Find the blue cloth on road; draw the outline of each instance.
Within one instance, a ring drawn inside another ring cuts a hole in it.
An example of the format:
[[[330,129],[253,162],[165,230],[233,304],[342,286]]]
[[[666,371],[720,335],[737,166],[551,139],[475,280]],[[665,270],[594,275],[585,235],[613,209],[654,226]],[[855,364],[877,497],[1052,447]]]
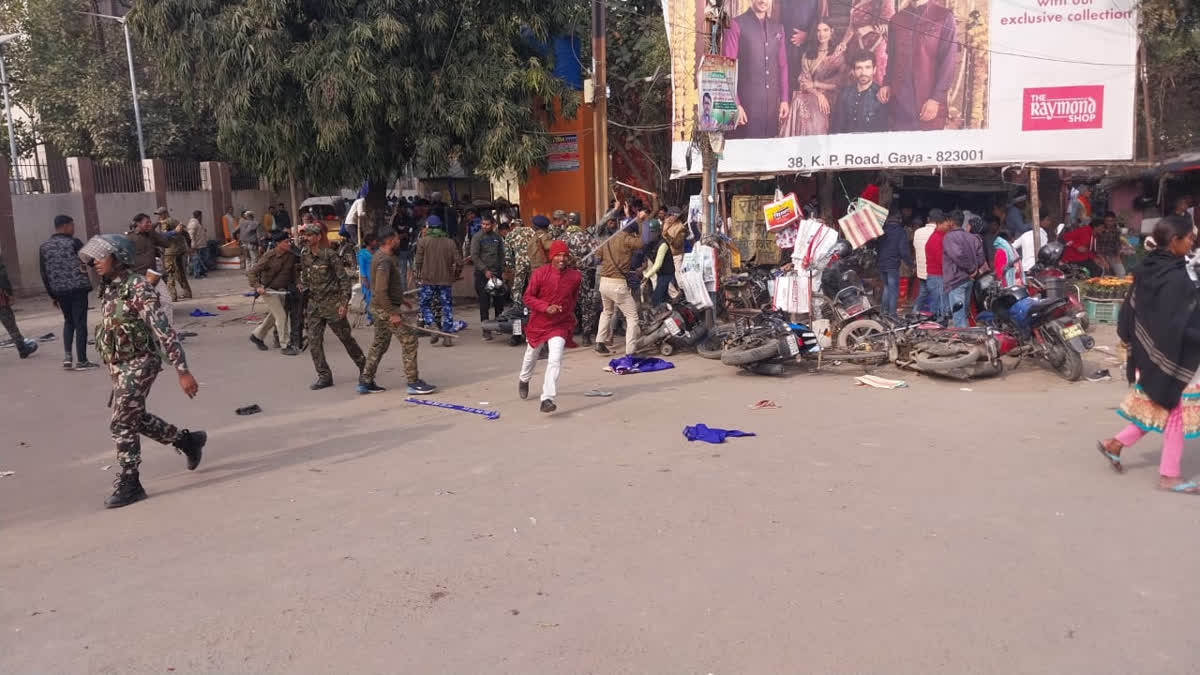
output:
[[[718,444],[723,443],[726,438],[733,437],[752,437],[756,435],[755,433],[732,429],[711,428],[702,423],[691,426],[686,426],[682,432],[689,441],[701,441],[714,444]]]
[[[656,357],[647,357],[626,356],[610,360],[609,367],[613,372],[619,375],[659,371],[674,368],[674,364]]]
[[[197,308],[192,310],[188,316],[195,317],[213,317],[218,315]]]

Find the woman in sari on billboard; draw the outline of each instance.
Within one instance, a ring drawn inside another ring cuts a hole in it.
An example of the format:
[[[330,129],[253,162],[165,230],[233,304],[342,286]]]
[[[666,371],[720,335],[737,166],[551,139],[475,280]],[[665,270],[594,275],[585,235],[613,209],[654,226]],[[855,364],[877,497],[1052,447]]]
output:
[[[848,44],[847,53],[854,54],[869,52],[875,56],[875,83],[882,87],[887,65],[887,37],[888,25],[895,12],[893,0],[857,0],[851,9],[850,22],[843,40]]]
[[[833,101],[837,99],[837,91],[844,82],[846,71],[844,55],[846,43],[833,43],[833,29],[826,21],[819,21],[814,28],[815,39],[809,41],[808,47],[802,59],[802,69],[797,80],[799,87],[792,96],[791,115],[781,129],[781,137],[828,134]]]

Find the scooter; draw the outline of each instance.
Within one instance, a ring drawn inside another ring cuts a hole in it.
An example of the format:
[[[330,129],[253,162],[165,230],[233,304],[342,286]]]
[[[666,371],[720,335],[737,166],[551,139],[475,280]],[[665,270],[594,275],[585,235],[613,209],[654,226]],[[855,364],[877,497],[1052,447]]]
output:
[[[523,303],[515,302],[505,308],[495,319],[481,322],[481,329],[510,335],[510,345],[515,346],[524,342],[524,329],[529,320],[529,313]]]
[[[1067,298],[1034,298],[1029,296],[1023,287],[1003,288],[992,275],[985,275],[977,286],[977,300],[984,311],[976,318],[982,323],[995,326],[1014,335],[1020,344],[1011,353],[1015,356],[1033,356],[1047,363],[1063,378],[1073,382],[1081,378],[1083,370],[1082,354],[1093,348],[1095,342],[1073,314]]]
[[[1089,318],[1080,300],[1079,288],[1075,282],[1087,277],[1085,270],[1080,277],[1080,271],[1084,269],[1078,266],[1061,264],[1061,258],[1065,249],[1061,243],[1051,242],[1042,246],[1037,255],[1037,261],[1026,275],[1027,290],[1030,295],[1050,299],[1066,298],[1069,306],[1069,313],[1074,316],[1085,331],[1089,329]]]
[[[661,356],[670,356],[679,348],[694,346],[707,336],[707,330],[702,321],[700,313],[689,303],[681,299],[669,301],[649,310],[641,322],[641,333],[634,350],[640,352],[657,348]]]

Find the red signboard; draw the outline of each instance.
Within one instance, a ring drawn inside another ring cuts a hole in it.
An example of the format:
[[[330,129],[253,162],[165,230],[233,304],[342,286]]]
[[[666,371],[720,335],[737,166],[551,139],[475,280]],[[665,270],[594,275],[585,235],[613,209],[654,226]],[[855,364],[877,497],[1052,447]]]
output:
[[[1022,118],[1022,130],[1027,131],[1086,129],[1099,129],[1103,127],[1104,85],[1099,85],[1078,86],[1024,88]]]

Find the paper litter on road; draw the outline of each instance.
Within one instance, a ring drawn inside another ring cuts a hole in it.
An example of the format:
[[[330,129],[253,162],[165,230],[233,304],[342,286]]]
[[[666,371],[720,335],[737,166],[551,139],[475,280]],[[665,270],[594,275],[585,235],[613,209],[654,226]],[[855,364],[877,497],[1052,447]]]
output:
[[[16,471],[0,471],[0,478],[5,477],[11,476],[15,475]]]
[[[969,392],[973,392],[973,389],[971,388],[964,387],[959,389],[961,390],[959,391]]]
[[[610,397],[614,394],[612,392],[593,389],[588,391],[583,395],[586,397]]]
[[[871,375],[858,376],[854,378],[856,383],[861,386],[865,386],[882,389],[890,389],[905,388],[908,386],[906,381],[888,379]]]
[[[764,399],[748,406],[751,410],[763,410],[778,409],[781,407],[772,401]]]

